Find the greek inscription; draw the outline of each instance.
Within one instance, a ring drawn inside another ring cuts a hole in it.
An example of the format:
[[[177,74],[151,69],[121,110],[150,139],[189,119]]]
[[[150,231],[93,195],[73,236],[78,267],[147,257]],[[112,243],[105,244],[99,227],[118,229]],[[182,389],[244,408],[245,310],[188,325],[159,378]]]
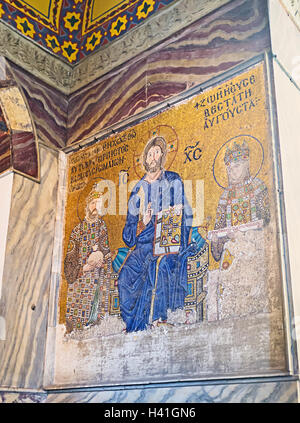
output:
[[[133,129],[128,132],[123,133],[103,142],[99,145],[88,151],[81,153],[70,161],[70,189],[72,192],[80,189],[84,186],[84,182],[91,177],[96,177],[102,172],[108,169],[122,165],[126,162],[125,158],[128,151],[129,146],[128,142],[136,137],[136,131]]]
[[[241,80],[235,83],[231,82],[222,87],[220,87],[216,93],[203,98],[198,101],[194,107],[199,111],[202,107],[204,120],[204,128],[205,130],[217,125],[221,122],[226,121],[242,113],[247,112],[254,108],[260,100],[254,94],[254,86],[256,82],[255,74],[250,76],[250,77],[241,79]],[[189,152],[185,152],[186,156],[186,161],[191,161],[191,155]]]
[[[200,147],[197,145],[199,145],[199,141],[193,146],[187,146],[184,151],[185,159],[184,164],[188,163],[186,162],[192,162],[193,160],[197,160],[196,161],[200,159],[202,155],[202,151]]]

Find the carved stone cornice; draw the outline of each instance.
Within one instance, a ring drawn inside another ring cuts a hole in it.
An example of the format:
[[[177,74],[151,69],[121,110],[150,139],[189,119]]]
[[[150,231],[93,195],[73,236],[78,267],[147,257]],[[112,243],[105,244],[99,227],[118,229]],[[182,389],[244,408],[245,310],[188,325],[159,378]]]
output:
[[[15,31],[9,26],[2,21],[0,21],[0,54],[47,83],[52,86],[67,94],[70,90],[72,85],[72,79],[73,71],[72,67],[62,61],[58,58]]]
[[[72,66],[21,35],[0,20],[0,54],[62,92],[68,95],[107,73],[127,61],[144,52],[189,25],[232,0],[178,0],[154,15],[139,26],[134,28],[118,39],[110,43],[77,64]]]

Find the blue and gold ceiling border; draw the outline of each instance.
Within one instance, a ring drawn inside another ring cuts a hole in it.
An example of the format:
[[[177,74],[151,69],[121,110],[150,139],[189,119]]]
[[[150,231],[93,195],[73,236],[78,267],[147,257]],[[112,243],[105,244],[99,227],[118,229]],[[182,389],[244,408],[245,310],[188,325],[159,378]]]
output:
[[[75,64],[108,43],[123,35],[158,11],[176,0],[110,0],[103,3],[104,0],[2,0],[0,7],[0,19],[10,25],[24,36],[35,42],[57,56],[71,64]]]
[[[60,16],[63,3],[63,0],[27,0],[29,1],[21,0],[3,0],[4,4],[3,5],[5,8],[5,3],[12,7],[7,9],[13,14],[15,8],[19,12],[16,23],[23,27],[23,33],[26,32],[27,26],[30,27],[29,19],[34,21],[38,23],[48,29],[56,33],[59,33],[60,21]],[[33,31],[33,27],[30,33],[30,35]],[[26,15],[27,19],[23,19]],[[29,28],[28,32],[31,30]]]

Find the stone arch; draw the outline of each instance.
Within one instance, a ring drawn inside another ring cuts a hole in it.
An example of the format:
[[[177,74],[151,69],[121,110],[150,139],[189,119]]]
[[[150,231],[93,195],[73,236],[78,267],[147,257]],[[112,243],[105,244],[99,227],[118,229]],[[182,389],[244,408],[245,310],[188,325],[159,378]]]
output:
[[[39,162],[39,153],[36,135],[34,125],[32,121],[29,108],[22,90],[18,85],[15,79],[7,61],[4,57],[0,56],[0,175],[10,170],[23,175],[37,181],[40,179]]]

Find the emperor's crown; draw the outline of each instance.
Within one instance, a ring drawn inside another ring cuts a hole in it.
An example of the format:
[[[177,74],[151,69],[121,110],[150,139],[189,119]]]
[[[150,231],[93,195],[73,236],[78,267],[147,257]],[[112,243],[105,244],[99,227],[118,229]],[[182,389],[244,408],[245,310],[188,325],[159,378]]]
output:
[[[241,160],[247,160],[249,157],[249,149],[248,145],[246,141],[244,141],[241,145],[235,142],[234,143],[232,148],[227,147],[224,159],[225,164],[228,165],[233,162],[235,162]]]
[[[92,189],[87,198],[86,197],[86,202],[87,204],[91,201],[93,200],[101,197],[102,193],[97,190],[97,184],[94,184]]]

